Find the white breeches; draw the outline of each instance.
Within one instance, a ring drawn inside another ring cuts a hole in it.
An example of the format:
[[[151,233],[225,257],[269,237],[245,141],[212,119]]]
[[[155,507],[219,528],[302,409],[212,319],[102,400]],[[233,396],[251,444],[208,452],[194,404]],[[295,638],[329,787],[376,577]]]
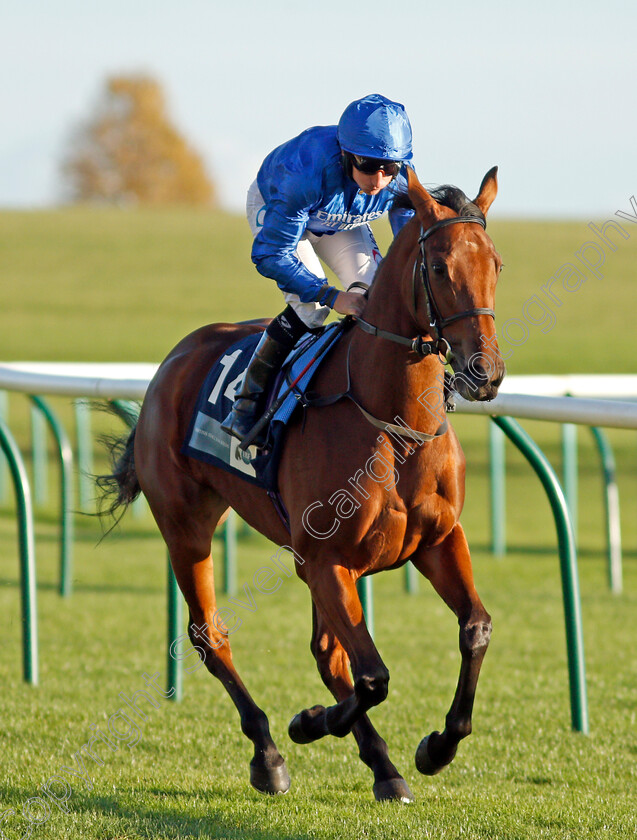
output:
[[[371,284],[378,265],[382,257],[369,225],[364,224],[354,228],[329,235],[318,236],[308,231],[300,239],[296,252],[299,259],[313,274],[322,279],[326,277],[320,259],[334,272],[346,291],[355,281],[366,287],[351,290],[363,293]],[[284,293],[285,301],[291,306],[302,321],[310,328],[321,326],[329,314],[330,309],[315,302],[303,303],[295,293]],[[261,227],[265,203],[255,180],[249,189],[246,208],[247,216],[253,235],[257,235]]]

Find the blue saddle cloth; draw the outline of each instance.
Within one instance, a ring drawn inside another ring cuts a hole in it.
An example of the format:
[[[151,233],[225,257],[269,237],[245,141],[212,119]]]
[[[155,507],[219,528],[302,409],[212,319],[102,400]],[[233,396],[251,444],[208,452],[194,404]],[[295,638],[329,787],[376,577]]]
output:
[[[299,397],[303,395],[319,367],[339,339],[335,332],[341,323],[332,323],[317,335],[306,335],[298,343],[286,361],[271,395],[271,402],[281,397],[300,373],[308,367],[295,386],[285,398],[270,422],[267,449],[258,451],[253,445],[245,452],[239,448],[239,441],[221,429],[221,423],[229,413],[243,381],[245,371],[262,333],[251,335],[230,346],[209,372],[199,394],[182,450],[186,455],[222,468],[270,491],[277,491],[277,470],[281,452],[285,427],[299,404]],[[318,355],[314,363],[307,365]]]

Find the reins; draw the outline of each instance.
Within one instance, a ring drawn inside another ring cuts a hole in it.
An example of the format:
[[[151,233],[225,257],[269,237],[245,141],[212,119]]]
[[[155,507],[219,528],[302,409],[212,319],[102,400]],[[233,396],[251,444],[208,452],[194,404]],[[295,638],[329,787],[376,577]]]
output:
[[[366,410],[355,396],[352,391],[350,360],[351,346],[351,341],[347,350],[346,364],[347,386],[345,391],[335,394],[323,397],[315,395],[309,392],[298,396],[299,401],[303,407],[323,407],[332,405],[344,398],[349,399],[360,411],[368,422],[375,427],[389,434],[405,437],[419,443],[430,441],[443,434],[447,431],[448,425],[446,418],[441,424],[434,434],[415,430],[405,425],[400,425],[379,419]]]
[[[356,318],[356,325],[365,332],[375,337],[383,338],[408,347],[418,355],[424,358],[435,353],[447,357],[450,347],[446,339],[431,341],[427,341],[421,336],[417,336],[413,339],[407,338],[372,325],[360,318]],[[447,345],[448,350],[443,354],[442,342]]]

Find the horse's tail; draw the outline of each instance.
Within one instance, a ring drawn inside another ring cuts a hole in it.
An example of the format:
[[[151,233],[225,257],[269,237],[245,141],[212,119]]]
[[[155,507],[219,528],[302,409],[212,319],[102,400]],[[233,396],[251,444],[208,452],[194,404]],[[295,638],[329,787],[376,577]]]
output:
[[[140,495],[141,489],[135,468],[134,451],[134,443],[136,431],[136,424],[131,418],[127,418],[132,426],[129,433],[119,436],[103,436],[102,440],[109,451],[111,469],[110,473],[96,476],[95,481],[101,495],[99,507],[99,517],[110,516],[115,519],[115,525],[121,519],[129,505]],[[112,412],[122,416],[122,411],[114,407]],[[121,513],[117,514],[121,507]]]

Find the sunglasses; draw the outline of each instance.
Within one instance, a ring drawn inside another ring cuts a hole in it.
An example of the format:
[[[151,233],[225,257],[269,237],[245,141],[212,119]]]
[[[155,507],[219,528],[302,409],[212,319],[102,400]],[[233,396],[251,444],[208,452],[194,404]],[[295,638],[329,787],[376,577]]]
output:
[[[354,154],[350,154],[350,158],[354,167],[363,174],[372,175],[379,171],[383,171],[387,175],[393,177],[397,176],[402,166],[402,161],[393,161],[359,156]]]

